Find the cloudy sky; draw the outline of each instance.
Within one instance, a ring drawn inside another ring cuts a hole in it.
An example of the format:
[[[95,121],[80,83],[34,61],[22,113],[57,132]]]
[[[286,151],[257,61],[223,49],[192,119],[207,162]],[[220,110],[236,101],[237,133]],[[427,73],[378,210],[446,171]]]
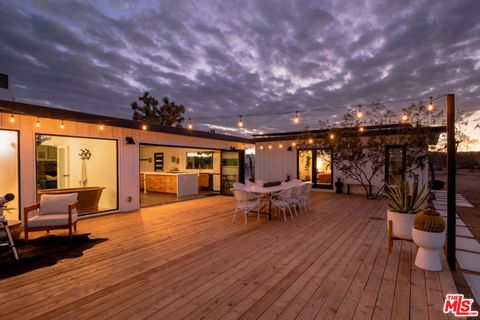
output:
[[[9,74],[13,83],[13,91],[17,101],[25,101],[94,113],[129,118],[131,114],[130,103],[144,90],[148,90],[158,98],[166,96],[187,107],[186,118],[191,117],[197,128],[211,127],[234,132],[238,114],[258,116],[244,116],[246,129],[250,131],[273,131],[295,129],[291,119],[296,110],[301,110],[302,124],[314,127],[320,121],[345,112],[346,107],[380,100],[390,108],[398,110],[409,102],[395,102],[455,92],[458,107],[472,113],[480,108],[480,1],[333,0],[329,1],[180,1],[16,1],[0,0],[2,19],[0,30],[0,72]]]

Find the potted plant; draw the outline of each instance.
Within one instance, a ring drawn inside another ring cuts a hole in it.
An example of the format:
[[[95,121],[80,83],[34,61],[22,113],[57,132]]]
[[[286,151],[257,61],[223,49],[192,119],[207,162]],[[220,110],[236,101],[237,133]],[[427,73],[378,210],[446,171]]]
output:
[[[417,213],[414,221],[414,225],[412,228],[413,242],[419,247],[415,261],[415,265],[423,269],[431,271],[441,271],[442,269],[438,251],[445,245],[445,222],[442,216],[433,209],[427,208]]]
[[[385,192],[388,199],[388,203],[390,208],[387,212],[387,227],[391,227],[390,233],[392,238],[412,240],[412,229],[415,215],[420,209],[425,200],[428,195],[428,190],[423,186],[419,191],[418,182],[418,178],[414,176],[414,180],[412,186],[410,186],[409,182],[405,181],[400,185],[385,185]]]
[[[336,193],[338,194],[342,194],[343,192],[343,186],[344,184],[341,177],[339,177],[341,176],[337,177],[337,181],[335,183]]]
[[[305,171],[308,172],[310,168],[312,157],[310,155],[306,155],[305,166]],[[311,180],[311,178],[309,174],[307,173],[306,172],[305,179],[307,181]]]

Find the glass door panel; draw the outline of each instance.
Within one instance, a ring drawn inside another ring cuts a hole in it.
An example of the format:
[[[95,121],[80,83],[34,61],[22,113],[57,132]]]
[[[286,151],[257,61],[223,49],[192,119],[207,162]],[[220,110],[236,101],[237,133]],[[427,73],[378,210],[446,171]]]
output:
[[[332,163],[331,150],[327,149],[316,149],[315,165],[316,179],[315,184],[323,186],[332,186]]]
[[[312,164],[313,156],[313,151],[311,150],[299,150],[298,153],[298,177],[301,181],[308,182],[312,182],[312,176],[313,168]]]
[[[239,182],[244,183],[244,158],[245,154],[244,151],[222,151],[221,158],[221,193],[224,194],[232,195],[232,192],[230,190],[233,186],[233,182]]]
[[[405,160],[406,162],[405,154],[406,150],[404,146],[386,146],[386,160],[385,177],[385,181],[390,184],[395,184],[400,185],[404,181],[405,175]]]

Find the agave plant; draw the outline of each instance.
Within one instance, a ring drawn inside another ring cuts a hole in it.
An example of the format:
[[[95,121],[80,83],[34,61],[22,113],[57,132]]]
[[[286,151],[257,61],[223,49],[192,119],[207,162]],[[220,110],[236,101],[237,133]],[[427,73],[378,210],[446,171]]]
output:
[[[385,185],[385,192],[387,196],[390,209],[396,212],[400,213],[413,214],[417,213],[422,205],[425,201],[428,195],[428,190],[424,186],[419,190],[418,182],[418,178],[414,177],[413,185],[411,187],[408,181],[403,182],[401,185]]]

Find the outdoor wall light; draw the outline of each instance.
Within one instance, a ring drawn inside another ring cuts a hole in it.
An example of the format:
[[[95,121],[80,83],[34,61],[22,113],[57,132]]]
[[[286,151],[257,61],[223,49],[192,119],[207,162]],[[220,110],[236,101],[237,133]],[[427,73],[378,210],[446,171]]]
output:
[[[134,146],[135,142],[134,140],[133,137],[129,136],[128,136],[126,138],[125,136],[126,144],[133,144]]]

